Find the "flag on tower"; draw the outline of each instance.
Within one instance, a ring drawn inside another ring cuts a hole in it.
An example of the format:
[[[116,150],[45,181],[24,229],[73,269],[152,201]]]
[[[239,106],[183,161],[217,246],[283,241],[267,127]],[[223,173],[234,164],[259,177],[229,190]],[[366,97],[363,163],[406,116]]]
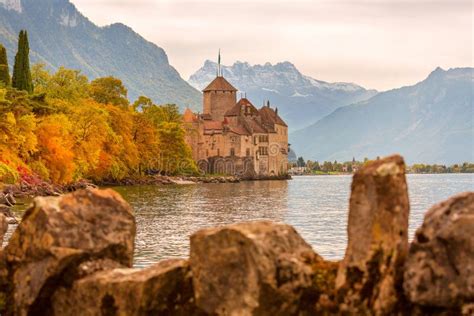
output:
[[[221,57],[220,50],[219,48],[218,59],[218,76],[222,76],[221,71]]]

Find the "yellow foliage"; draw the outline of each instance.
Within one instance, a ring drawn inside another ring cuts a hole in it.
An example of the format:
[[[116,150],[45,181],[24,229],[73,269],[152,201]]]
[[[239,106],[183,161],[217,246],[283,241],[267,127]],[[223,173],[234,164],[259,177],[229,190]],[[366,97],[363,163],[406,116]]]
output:
[[[181,116],[176,105],[155,105],[149,98],[141,97],[131,107],[126,97],[127,92],[120,80],[110,77],[97,79],[90,83],[87,78],[77,71],[61,68],[54,74],[50,74],[43,65],[35,65],[32,70],[32,75],[35,85],[35,94],[29,95],[10,88],[0,88],[0,182],[14,182],[20,179],[38,179],[27,175],[32,172],[42,179],[61,184],[84,178],[99,181],[119,180],[132,175],[141,175],[150,170],[171,174],[195,172],[197,168],[191,158],[191,152],[184,140],[184,131],[181,125]]]

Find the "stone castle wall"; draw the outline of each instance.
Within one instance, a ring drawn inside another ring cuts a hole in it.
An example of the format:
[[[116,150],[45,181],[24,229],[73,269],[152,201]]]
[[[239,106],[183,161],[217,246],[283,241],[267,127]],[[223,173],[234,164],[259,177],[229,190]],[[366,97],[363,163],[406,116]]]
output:
[[[203,100],[204,114],[210,114],[213,120],[218,121],[222,121],[226,112],[232,108],[236,103],[236,92],[232,91],[206,91],[203,95]]]

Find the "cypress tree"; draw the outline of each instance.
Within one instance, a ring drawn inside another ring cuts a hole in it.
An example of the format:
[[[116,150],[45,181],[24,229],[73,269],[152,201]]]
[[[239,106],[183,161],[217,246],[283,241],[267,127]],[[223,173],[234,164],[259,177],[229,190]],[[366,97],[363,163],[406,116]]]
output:
[[[0,44],[0,85],[2,85],[6,86],[10,85],[10,79],[8,63],[7,56],[6,48]]]
[[[19,36],[18,47],[18,51],[15,57],[15,62],[12,80],[12,86],[19,90],[24,90],[30,93],[34,92],[33,91],[33,87],[30,68],[29,57],[29,46],[27,33],[25,30],[21,30]]]

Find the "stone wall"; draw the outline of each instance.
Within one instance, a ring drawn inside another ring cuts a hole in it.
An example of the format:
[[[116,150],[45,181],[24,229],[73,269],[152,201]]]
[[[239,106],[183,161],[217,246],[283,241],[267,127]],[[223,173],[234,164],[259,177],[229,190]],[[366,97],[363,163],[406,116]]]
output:
[[[112,190],[85,190],[54,198],[37,198],[27,211],[6,248],[0,252],[0,315],[9,315],[474,315],[474,192],[460,194],[432,207],[426,214],[423,225],[417,231],[414,241],[410,245],[407,238],[409,205],[403,158],[395,156],[370,163],[355,174],[350,201],[348,232],[349,241],[344,259],[340,262],[329,262],[317,254],[290,225],[270,222],[250,222],[200,230],[190,237],[190,258],[185,260],[165,260],[145,269],[132,269],[135,223],[133,214],[126,202]],[[4,232],[5,220],[0,214],[0,233]]]

